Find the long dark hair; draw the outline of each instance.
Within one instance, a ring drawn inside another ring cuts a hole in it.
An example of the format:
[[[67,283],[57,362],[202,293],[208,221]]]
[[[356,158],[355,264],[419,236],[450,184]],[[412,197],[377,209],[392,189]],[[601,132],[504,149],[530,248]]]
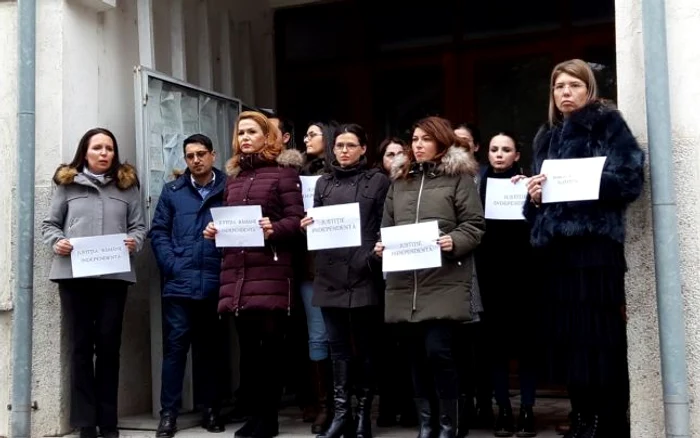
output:
[[[82,171],[87,165],[86,156],[91,138],[99,133],[107,136],[112,140],[114,148],[114,154],[110,168],[105,172],[105,176],[111,177],[113,179],[117,179],[119,169],[121,165],[118,146],[116,138],[112,132],[104,128],[94,128],[87,131],[82,137],[78,144],[73,160],[68,165],[72,168]]]
[[[319,120],[308,123],[307,128],[311,126],[316,126],[320,128],[322,133],[324,146],[324,169],[326,172],[330,171],[332,162],[334,158],[333,149],[335,141],[335,137],[336,131],[339,125],[335,120],[323,121],[317,121]]]

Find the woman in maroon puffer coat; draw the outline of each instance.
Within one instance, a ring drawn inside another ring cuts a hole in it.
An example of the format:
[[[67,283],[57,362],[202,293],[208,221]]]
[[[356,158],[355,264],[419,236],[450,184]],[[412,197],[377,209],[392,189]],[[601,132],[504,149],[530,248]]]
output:
[[[241,376],[251,388],[251,417],[234,435],[238,438],[268,438],[276,436],[279,430],[277,412],[281,394],[281,370],[283,343],[287,318],[291,311],[294,273],[292,263],[293,252],[300,233],[300,222],[304,212],[298,169],[303,163],[302,155],[294,150],[284,150],[278,128],[259,112],[242,112],[237,120],[233,147],[234,156],[226,165],[228,177],[224,194],[224,206],[261,205],[263,217],[260,222],[265,238],[265,246],[253,248],[224,248],[223,253],[219,306],[219,313],[234,312],[239,339],[241,359],[247,364]],[[206,238],[214,238],[217,230],[211,222],[204,232]]]

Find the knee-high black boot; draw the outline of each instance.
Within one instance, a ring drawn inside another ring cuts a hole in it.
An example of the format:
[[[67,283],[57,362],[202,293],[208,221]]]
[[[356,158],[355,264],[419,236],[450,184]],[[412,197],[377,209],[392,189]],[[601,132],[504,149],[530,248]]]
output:
[[[436,438],[437,432],[435,425],[436,421],[435,417],[433,414],[433,407],[429,399],[421,398],[414,398],[419,425],[419,433],[417,438]]]
[[[327,431],[323,434],[317,435],[317,438],[354,438],[355,432],[354,422],[352,416],[352,411],[350,395],[350,384],[349,380],[350,368],[350,362],[346,360],[333,360],[333,383],[334,405],[334,417]]]
[[[439,402],[439,424],[440,428],[439,433],[439,438],[455,438],[457,426],[458,406],[458,399],[441,399]]]

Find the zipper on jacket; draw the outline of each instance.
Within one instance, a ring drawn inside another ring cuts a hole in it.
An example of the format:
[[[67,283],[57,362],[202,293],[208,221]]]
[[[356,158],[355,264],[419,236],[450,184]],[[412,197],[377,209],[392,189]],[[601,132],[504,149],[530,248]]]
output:
[[[291,285],[291,281],[292,280],[288,279],[288,298],[287,315],[290,316],[291,316],[291,289],[292,289]]]
[[[271,245],[271,249],[273,254],[273,259],[276,263],[278,260],[278,256],[276,251],[276,247],[273,245]]]
[[[418,224],[419,222],[419,212],[422,194],[424,183],[425,174],[426,173],[422,172],[416,207],[415,223]],[[412,312],[415,312],[417,309],[417,301],[418,285],[418,281],[417,270],[414,270],[414,287],[412,305]]]

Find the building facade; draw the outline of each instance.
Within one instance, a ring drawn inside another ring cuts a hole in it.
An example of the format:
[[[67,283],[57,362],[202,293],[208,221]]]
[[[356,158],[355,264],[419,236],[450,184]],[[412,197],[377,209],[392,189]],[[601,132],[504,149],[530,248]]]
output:
[[[135,163],[137,130],[134,91],[134,66],[143,65],[205,89],[240,98],[246,104],[275,109],[280,92],[275,72],[274,10],[309,1],[201,0],[44,0],[37,2],[36,112],[36,224],[40,223],[47,210],[52,191],[51,179],[58,164],[70,160],[82,133],[95,126],[106,126],[117,135],[123,159]],[[700,48],[692,42],[700,40],[700,11],[695,0],[675,0],[666,4],[673,146],[680,240],[682,284],[685,306],[688,375],[693,436],[700,437],[699,388],[694,383],[700,378],[700,157],[700,114],[696,103],[700,97]],[[664,423],[656,301],[650,190],[648,183],[643,197],[630,208],[628,219],[628,323],[631,388],[632,437],[644,438],[664,436]],[[56,286],[47,280],[52,253],[40,242],[38,230],[35,248],[33,361],[32,398],[38,405],[32,419],[32,437],[67,434],[69,410],[67,336]],[[139,257],[139,282],[131,289],[125,317],[122,353],[120,409],[123,416],[155,411],[154,357],[158,356],[154,324],[152,279],[158,272],[147,252]],[[17,3],[12,0],[0,0],[0,153],[6,164],[0,178],[5,188],[0,194],[0,265],[7,267],[14,265],[15,198],[17,146]],[[644,148],[647,144],[641,0],[615,0],[614,29],[617,104]],[[14,284],[13,269],[0,269],[0,373],[0,407],[9,403],[12,371],[10,350]],[[9,435],[9,411],[0,409],[0,437]]]

